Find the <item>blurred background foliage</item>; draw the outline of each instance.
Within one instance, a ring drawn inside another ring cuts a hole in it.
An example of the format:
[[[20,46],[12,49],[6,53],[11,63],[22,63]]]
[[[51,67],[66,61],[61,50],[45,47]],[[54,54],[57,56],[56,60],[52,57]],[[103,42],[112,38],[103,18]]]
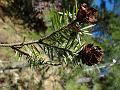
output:
[[[36,68],[34,69],[28,68],[10,71],[5,73],[5,74],[0,73],[0,89],[3,90],[45,90],[81,90],[119,90],[120,86],[120,73],[119,69],[120,57],[120,20],[120,1],[118,0],[77,0],[77,3],[82,3],[84,2],[94,7],[98,10],[99,14],[98,22],[94,28],[94,29],[90,30],[91,34],[92,32],[92,37],[84,36],[83,35],[84,39],[87,43],[92,42],[97,44],[101,46],[104,50],[104,59],[102,63],[98,66],[93,66],[89,67],[87,66],[83,66],[82,68],[79,66],[74,67],[74,69],[62,67],[53,67],[55,66],[47,67],[42,67],[45,69]],[[67,10],[73,13],[73,9],[75,4],[75,0],[21,0],[0,0],[0,43],[4,43],[15,42],[23,41],[24,36],[26,40],[34,40],[49,34],[49,33],[53,32],[51,28],[56,28],[52,26],[53,22],[55,21],[51,21],[52,16],[54,16],[59,17],[54,13],[57,12],[64,12],[64,10]],[[14,51],[10,49],[2,48],[0,48],[0,68],[3,68],[5,66],[11,66],[13,63],[13,66],[17,64],[24,64],[22,63],[26,61],[25,60],[19,61],[19,57],[15,57],[14,55]],[[109,66],[112,64],[113,60],[116,60],[116,62],[113,66]],[[101,67],[98,71],[97,67]],[[104,77],[100,76],[104,74]]]

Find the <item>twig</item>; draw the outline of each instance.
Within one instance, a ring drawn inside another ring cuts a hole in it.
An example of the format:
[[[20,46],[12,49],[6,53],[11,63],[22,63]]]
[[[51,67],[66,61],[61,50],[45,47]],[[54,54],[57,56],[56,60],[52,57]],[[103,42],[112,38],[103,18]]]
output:
[[[17,65],[13,67],[14,66],[3,67],[5,68],[0,68],[0,74],[4,73],[14,70],[18,69],[16,70],[22,69],[30,66],[27,64],[19,64],[21,65]]]
[[[23,63],[25,64],[20,64],[13,67],[14,66],[3,67],[5,68],[0,68],[0,74],[8,72],[13,70],[17,70],[29,67],[29,64],[27,64]],[[42,62],[43,65],[47,65],[56,66],[60,66],[62,64],[60,63],[53,63],[50,61],[46,61],[48,62]]]
[[[12,46],[11,48],[27,56],[30,56],[28,53],[24,52],[17,48]]]
[[[0,47],[10,47],[14,46],[14,47],[18,46],[27,45],[38,43],[41,43],[42,45],[42,41],[48,38],[56,33],[66,29],[67,27],[68,29],[69,24],[66,26],[65,26],[58,30],[53,32],[53,33],[45,37],[38,40],[25,42],[14,43],[8,44],[0,44]],[[90,25],[88,26],[80,29],[83,30],[93,27],[95,25]],[[74,21],[73,20],[73,22],[74,22]]]
[[[7,47],[18,46],[27,45],[37,43],[39,42],[39,40],[35,40],[35,41],[23,42],[25,43],[21,42],[17,43],[5,44],[0,44],[0,47]]]
[[[0,44],[0,47],[13,47],[14,45],[14,47],[18,46],[27,45],[38,43],[42,43],[42,41],[48,38],[56,33],[65,29],[66,28],[68,27],[66,26],[65,26],[60,29],[45,37],[38,40],[26,42],[22,43],[24,42],[15,43],[7,44]]]

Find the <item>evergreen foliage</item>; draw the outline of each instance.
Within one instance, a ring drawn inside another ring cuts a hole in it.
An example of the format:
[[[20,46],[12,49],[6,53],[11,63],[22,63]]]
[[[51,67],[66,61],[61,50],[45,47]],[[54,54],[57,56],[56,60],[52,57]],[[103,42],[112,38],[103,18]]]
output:
[[[81,61],[79,55],[81,53],[79,53],[82,49],[85,43],[83,40],[85,39],[83,38],[82,38],[85,34],[89,34],[89,31],[84,30],[87,29],[88,29],[94,26],[94,25],[87,26],[87,24],[83,24],[87,21],[87,23],[91,22],[89,19],[91,20],[93,18],[92,24],[94,22],[94,18],[95,20],[94,16],[91,16],[97,11],[94,11],[93,8],[89,8],[85,3],[86,6],[85,6],[81,4],[81,6],[78,12],[77,2],[72,12],[73,12],[71,15],[69,10],[65,10],[61,16],[58,12],[54,11],[50,11],[51,15],[52,15],[50,19],[52,24],[49,28],[49,29],[51,32],[51,34],[47,35],[44,37],[38,40],[34,41],[31,43],[26,43],[23,39],[23,42],[18,44],[12,45],[8,46],[15,50],[22,55],[26,55],[27,56],[26,59],[31,63],[29,64],[34,66],[43,64],[48,63],[53,64],[51,63],[57,62],[59,66],[59,64],[64,65],[62,64],[71,65],[79,65]],[[44,52],[49,58],[49,59],[46,63],[46,61],[42,59],[41,54],[40,56],[41,51],[45,51]],[[81,21],[82,19],[83,18],[84,22]],[[84,7],[86,10],[86,11],[83,9]],[[94,13],[91,13],[93,9],[93,11]],[[79,18],[81,20],[78,22]],[[82,17],[84,16],[82,15],[86,16],[87,17]],[[89,10],[91,9],[91,11]],[[75,12],[76,10],[76,14]],[[78,13],[82,13],[80,14]],[[88,18],[88,20],[86,19]],[[82,14],[83,13],[83,15]]]
[[[31,41],[27,41],[24,37],[23,42],[15,43],[2,43],[1,42],[0,47],[9,47],[13,49],[11,50],[14,50],[16,58],[14,59],[22,60],[26,60],[29,62],[25,65],[19,65],[15,67],[0,68],[4,72],[8,70],[9,69],[16,69],[16,68],[20,70],[25,67],[29,67],[29,66],[39,70],[41,74],[43,80],[45,80],[45,73],[47,73],[48,69],[52,67],[57,66],[58,70],[58,74],[60,75],[62,81],[59,81],[63,89],[64,90],[87,90],[91,89],[96,90],[119,90],[120,85],[119,84],[120,80],[119,69],[119,61],[120,57],[119,53],[120,51],[119,24],[120,24],[119,20],[119,16],[115,15],[112,13],[106,11],[106,8],[104,0],[100,0],[102,1],[101,5],[101,9],[99,10],[100,14],[100,16],[96,25],[89,21],[89,18],[91,21],[91,9],[93,10],[95,14],[93,16],[98,14],[95,13],[97,10],[93,8],[90,8],[84,4],[81,7],[77,5],[77,1],[74,2],[74,0],[70,0],[69,4],[66,5],[65,0],[62,0],[65,8],[65,10],[59,12],[54,9],[54,7],[50,8],[48,12],[47,9],[44,13],[45,17],[43,18],[47,23],[46,22],[47,28],[47,30],[39,36],[38,40]],[[21,1],[15,0],[7,0],[10,1],[7,8],[11,8],[12,10],[21,9],[17,13],[13,13],[13,11],[8,11],[12,13],[12,15],[20,13],[19,16],[26,21],[28,21],[28,23],[34,26],[34,24],[31,20],[36,19],[32,17],[34,10],[31,8],[29,8],[32,2],[31,1],[28,5],[29,0],[28,1],[20,0]],[[78,0],[78,2],[85,2],[88,4],[90,4],[92,0],[88,1],[89,0]],[[101,33],[97,36],[92,37],[92,33],[96,33],[94,32],[99,32]],[[99,64],[101,65],[95,65],[102,61],[103,50],[104,48],[104,59],[102,63]],[[43,81],[40,81],[40,87],[38,84],[37,88],[42,88]],[[14,7],[18,7],[13,9],[12,9],[11,5],[18,5],[14,3],[19,3],[19,5]],[[73,6],[68,6],[72,4],[75,3],[75,5]],[[30,15],[27,19],[26,16],[28,14]],[[116,61],[112,63],[112,59]],[[103,49],[102,49],[98,46],[102,46]],[[80,8],[84,10],[79,10]],[[55,0],[51,0],[52,2]],[[115,0],[116,2],[119,0]],[[30,23],[29,23],[29,19],[30,19]],[[20,4],[23,3],[24,5]],[[23,8],[20,7],[22,6]],[[87,17],[87,22],[86,20]],[[91,25],[89,24],[92,23]]]

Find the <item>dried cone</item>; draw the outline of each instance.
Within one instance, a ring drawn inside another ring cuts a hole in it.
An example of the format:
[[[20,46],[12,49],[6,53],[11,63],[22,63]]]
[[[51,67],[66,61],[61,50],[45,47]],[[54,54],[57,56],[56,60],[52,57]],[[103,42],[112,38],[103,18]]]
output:
[[[89,44],[85,45],[81,51],[79,53],[81,60],[82,58],[82,63],[88,65],[88,66],[92,66],[92,65],[100,63],[101,60],[103,56],[103,52],[99,46],[95,46],[92,44]]]
[[[77,20],[81,23],[88,23],[92,24],[96,23],[98,14],[97,10],[95,8],[89,7],[87,7],[89,6],[85,3],[82,4],[81,3],[77,14],[76,19]]]
[[[81,32],[80,27],[77,23],[73,22],[69,24],[68,27],[69,28],[75,30],[75,32],[80,32],[80,30]]]

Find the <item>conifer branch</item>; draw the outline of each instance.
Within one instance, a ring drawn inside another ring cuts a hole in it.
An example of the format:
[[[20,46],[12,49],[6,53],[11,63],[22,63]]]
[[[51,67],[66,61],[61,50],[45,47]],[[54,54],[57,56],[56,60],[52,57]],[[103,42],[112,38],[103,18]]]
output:
[[[1,42],[0,47],[14,47],[28,45],[37,43],[41,43],[42,45],[42,41],[57,33],[58,32],[59,32],[66,29],[67,28],[68,28],[69,23],[67,26],[65,26],[58,30],[53,32],[53,33],[49,35],[38,40],[30,41],[25,42],[13,43],[9,44],[11,43],[2,43]],[[88,26],[80,29],[83,30],[84,30],[92,27],[96,25],[90,25]]]
[[[4,43],[0,44],[0,47],[14,47],[28,45],[38,43],[42,43],[42,41],[57,33],[58,32],[63,31],[61,30],[66,30],[64,29],[68,27],[66,26],[65,26],[60,29],[45,37],[38,40],[25,42],[13,43],[9,44],[5,43],[4,45]]]

